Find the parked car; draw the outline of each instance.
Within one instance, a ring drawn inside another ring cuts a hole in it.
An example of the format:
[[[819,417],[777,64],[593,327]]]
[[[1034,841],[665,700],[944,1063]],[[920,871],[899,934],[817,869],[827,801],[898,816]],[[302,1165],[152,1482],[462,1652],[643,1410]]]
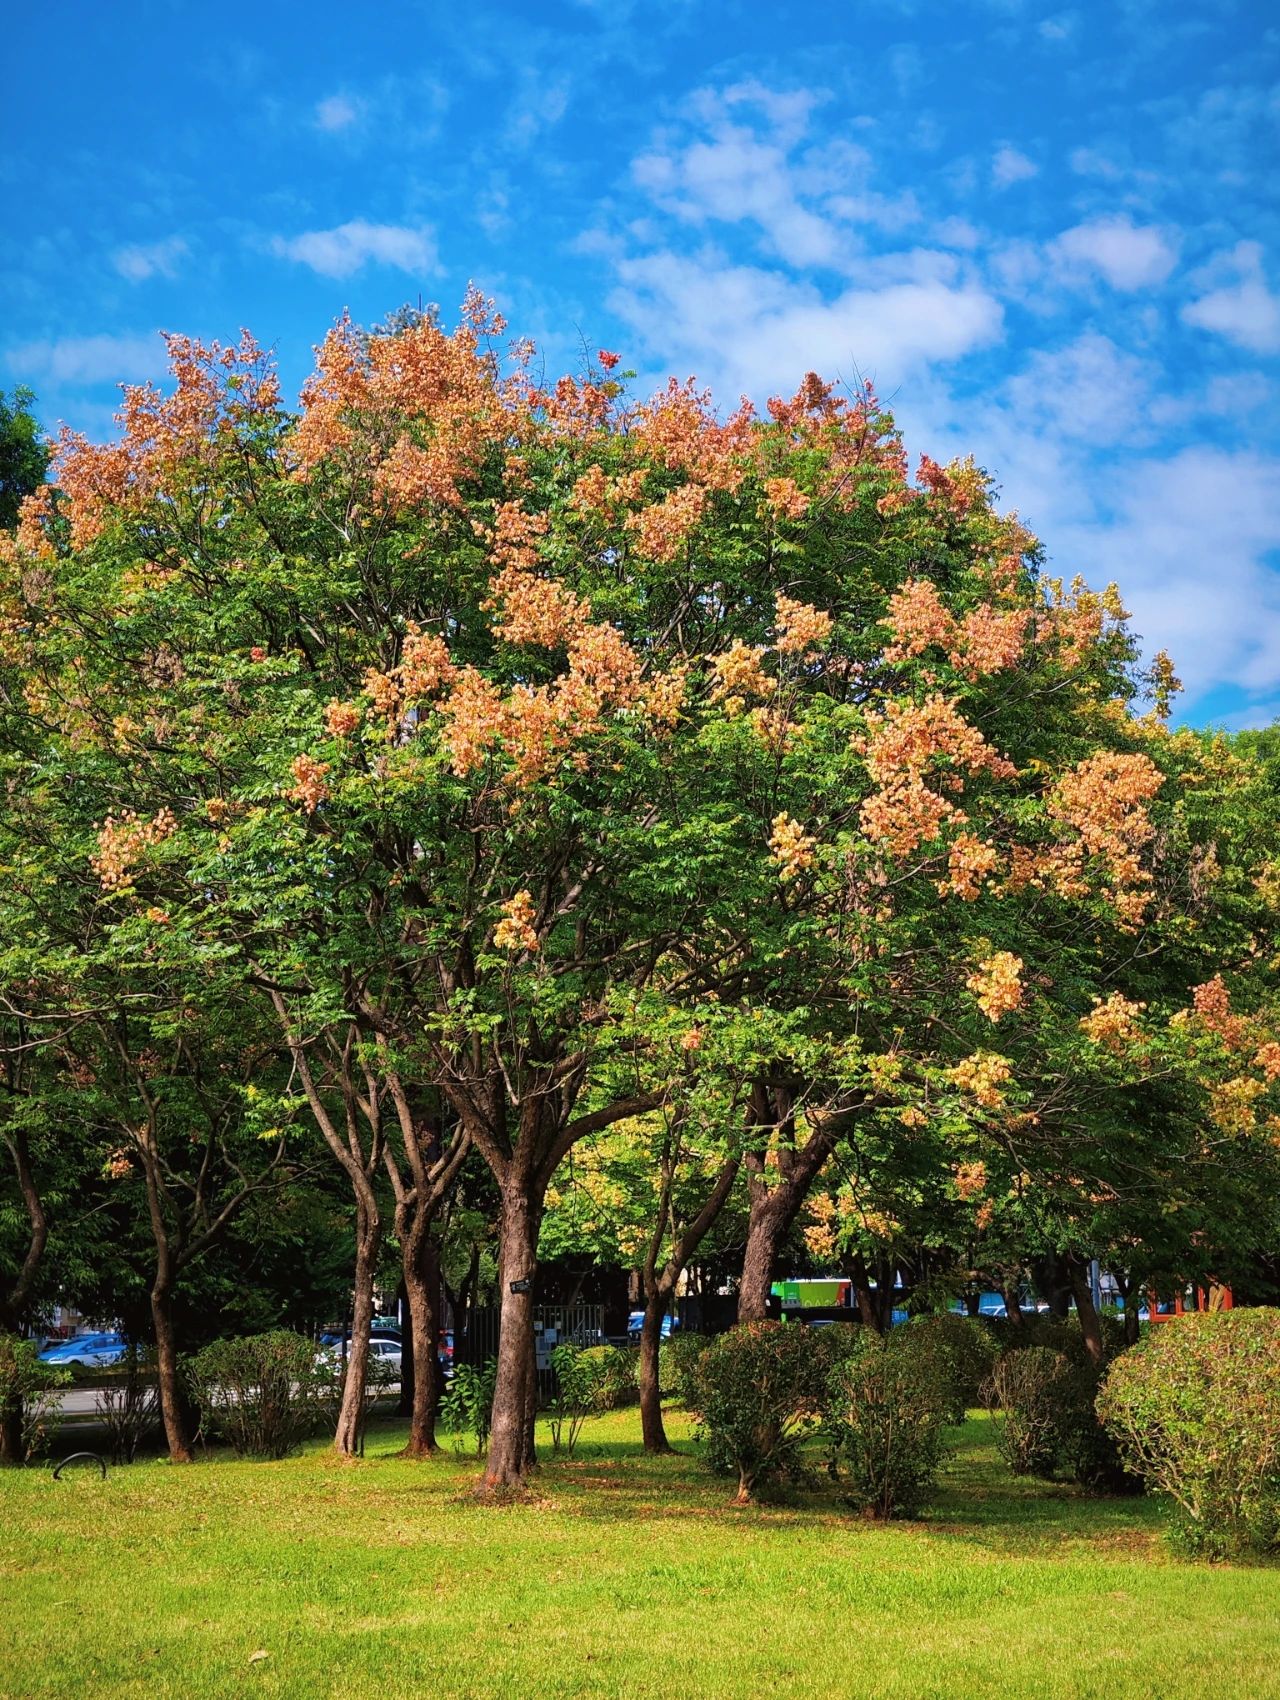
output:
[[[437,1356],[440,1364],[447,1374],[453,1372],[455,1348],[454,1333],[452,1329],[441,1329],[438,1335]]]
[[[628,1333],[629,1343],[634,1345],[639,1343],[644,1317],[644,1310],[631,1311],[628,1320]],[[679,1320],[668,1313],[663,1316],[661,1331],[661,1340],[668,1340],[679,1327]]]
[[[55,1366],[96,1368],[114,1366],[123,1359],[128,1349],[127,1343],[117,1331],[101,1331],[83,1334],[47,1347],[39,1353],[39,1361]]]
[[[318,1344],[323,1348],[335,1350],[340,1356],[344,1340],[349,1344],[350,1332],[328,1331],[320,1335]],[[402,1339],[398,1327],[393,1328],[376,1325],[370,1331],[370,1341],[384,1340],[393,1343],[399,1348],[402,1344]]]

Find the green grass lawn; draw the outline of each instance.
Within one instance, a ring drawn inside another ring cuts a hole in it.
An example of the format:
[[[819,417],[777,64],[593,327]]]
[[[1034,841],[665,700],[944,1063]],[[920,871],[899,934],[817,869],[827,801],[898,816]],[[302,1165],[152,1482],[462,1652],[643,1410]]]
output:
[[[156,1462],[95,1474],[32,1469],[0,1475],[0,1695],[37,1696],[464,1696],[811,1697],[1098,1697],[1280,1697],[1280,1568],[1179,1564],[1160,1545],[1158,1508],[1140,1500],[1090,1500],[1070,1488],[1011,1479],[995,1457],[985,1419],[971,1419],[931,1512],[921,1523],[877,1526],[858,1519],[824,1488],[792,1495],[785,1504],[738,1509],[694,1454],[649,1461],[639,1452],[637,1414],[625,1410],[590,1426],[572,1463],[546,1458],[535,1504],[490,1508],[469,1501],[474,1461],[410,1464],[393,1455],[403,1435],[392,1426],[374,1432],[365,1461],[340,1465],[320,1446],[279,1465],[217,1459],[181,1470]]]

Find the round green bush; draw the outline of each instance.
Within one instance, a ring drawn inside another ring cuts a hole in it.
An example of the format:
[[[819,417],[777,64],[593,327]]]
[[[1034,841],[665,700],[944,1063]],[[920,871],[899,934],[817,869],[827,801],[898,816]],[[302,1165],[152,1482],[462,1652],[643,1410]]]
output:
[[[823,1408],[824,1427],[832,1444],[835,1464],[851,1499],[869,1515],[880,1518],[913,1515],[927,1499],[945,1453],[943,1429],[951,1418],[957,1396],[954,1358],[938,1345],[942,1337],[938,1330],[914,1329],[909,1325],[882,1338],[869,1329],[860,1329],[829,1373]]]
[[[695,1377],[697,1362],[712,1343],[712,1336],[677,1331],[659,1347],[659,1380],[662,1393],[674,1395],[678,1403],[687,1409],[691,1406],[695,1397]]]
[[[1146,1340],[1112,1364],[1098,1399],[1098,1413],[1129,1467],[1153,1489],[1169,1496],[1177,1510],[1176,1537],[1190,1550],[1212,1556],[1280,1549],[1280,1310],[1240,1309],[1187,1316],[1151,1329]]]
[[[1059,1410],[1072,1364],[1065,1353],[1040,1344],[1004,1352],[997,1360],[986,1388],[986,1398],[1001,1455],[1014,1474],[1052,1477],[1059,1454]]]
[[[202,1417],[202,1427],[226,1440],[238,1455],[277,1459],[287,1456],[316,1423],[326,1368],[317,1365],[313,1342],[285,1329],[254,1336],[216,1341],[198,1352],[187,1364],[188,1381]]]
[[[815,1331],[793,1323],[763,1321],[741,1324],[713,1340],[696,1362],[690,1407],[707,1442],[708,1461],[716,1472],[738,1476],[738,1502],[749,1502],[761,1484],[797,1467],[800,1443],[817,1424],[834,1349],[823,1337],[832,1331]]]
[[[950,1396],[947,1406],[947,1421],[954,1424],[962,1422],[968,1409],[980,1403],[983,1388],[990,1377],[997,1355],[997,1348],[989,1331],[976,1319],[949,1312],[915,1317],[894,1334],[911,1339],[916,1350],[931,1352],[937,1359],[936,1376],[939,1384],[949,1386]]]

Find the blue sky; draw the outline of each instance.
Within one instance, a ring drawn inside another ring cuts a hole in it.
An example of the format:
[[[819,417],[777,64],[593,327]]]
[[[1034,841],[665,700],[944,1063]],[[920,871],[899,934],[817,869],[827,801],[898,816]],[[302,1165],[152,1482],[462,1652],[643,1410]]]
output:
[[[65,0],[11,17],[0,167],[6,210],[0,249],[0,385],[32,384],[45,419],[109,435],[116,382],[163,374],[159,328],[230,340],[244,324],[276,349],[290,391],[306,376],[312,347],[345,306],[366,323],[420,294],[452,312],[470,278],[497,297],[516,332],[538,338],[550,369],[576,366],[580,345],[616,347],[648,380],[696,371],[728,402],[793,389],[804,370],[873,377],[903,423],[912,455],[973,452],[1048,546],[1052,571],[1120,582],[1148,648],[1169,647],[1188,686],[1184,717],[1246,726],[1280,716],[1280,19],[1260,0],[1117,0],[1079,5],[1026,0],[703,0],[546,0],[528,5]]]

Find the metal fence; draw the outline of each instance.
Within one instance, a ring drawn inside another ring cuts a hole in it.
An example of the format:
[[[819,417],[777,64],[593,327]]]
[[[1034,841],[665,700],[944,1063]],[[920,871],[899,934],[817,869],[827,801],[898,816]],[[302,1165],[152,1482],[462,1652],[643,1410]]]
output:
[[[554,1373],[551,1366],[551,1353],[558,1344],[569,1342],[584,1348],[605,1343],[604,1306],[597,1304],[535,1305],[533,1313],[535,1348],[540,1395],[546,1399],[554,1391]],[[497,1306],[475,1308],[469,1315],[465,1330],[455,1329],[454,1362],[480,1366],[497,1355],[500,1331],[500,1312]]]

